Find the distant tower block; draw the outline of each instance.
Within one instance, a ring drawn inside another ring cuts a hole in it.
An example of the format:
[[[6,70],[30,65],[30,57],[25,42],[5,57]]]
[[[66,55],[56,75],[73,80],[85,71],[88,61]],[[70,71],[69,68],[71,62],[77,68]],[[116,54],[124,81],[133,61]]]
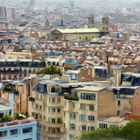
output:
[[[0,23],[7,23],[7,11],[6,7],[5,2],[6,1],[2,0],[0,2]]]
[[[102,18],[102,30],[106,32],[110,31],[109,30],[109,17],[107,16],[103,17]]]
[[[70,8],[73,9],[74,9],[74,1],[70,1]]]
[[[46,19],[45,23],[45,27],[49,27],[50,24],[48,19]]]
[[[32,9],[34,8],[36,1],[34,0],[30,0],[29,3],[29,8]]]
[[[89,16],[88,19],[88,26],[89,28],[93,28],[95,26],[94,23],[94,16]]]

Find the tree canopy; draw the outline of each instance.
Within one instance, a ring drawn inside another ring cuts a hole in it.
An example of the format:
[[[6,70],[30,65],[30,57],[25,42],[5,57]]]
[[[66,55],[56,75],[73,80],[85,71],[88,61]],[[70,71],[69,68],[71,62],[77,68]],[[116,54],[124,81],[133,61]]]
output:
[[[127,125],[121,128],[117,127],[116,127],[104,129],[98,129],[90,132],[86,132],[81,135],[80,140],[140,140],[140,121],[135,121],[131,122],[127,124],[125,124]]]
[[[40,69],[35,73],[40,74],[51,74],[49,75],[57,74],[61,76],[62,74],[61,69],[58,67],[54,66],[50,66],[42,69]]]

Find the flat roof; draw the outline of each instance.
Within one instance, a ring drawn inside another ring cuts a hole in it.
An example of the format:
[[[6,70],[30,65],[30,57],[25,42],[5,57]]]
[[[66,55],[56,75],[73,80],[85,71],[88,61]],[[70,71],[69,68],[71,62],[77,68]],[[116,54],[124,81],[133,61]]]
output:
[[[76,89],[79,90],[83,90],[92,91],[96,91],[94,92],[100,91],[104,89],[106,89],[106,87],[99,87],[95,86],[97,87],[91,86],[84,86],[86,87],[78,88]]]
[[[2,111],[6,111],[12,109],[10,107],[0,104],[0,113]]]
[[[122,117],[123,118],[119,117],[108,117],[110,118],[105,118],[99,121],[110,123],[119,123],[125,121],[127,121]]]
[[[102,32],[97,28],[81,28],[75,29],[77,28],[73,29],[57,29],[57,31],[58,31],[65,34],[74,33],[97,33]]]
[[[105,84],[110,82],[108,81],[92,81],[94,82],[90,81],[92,82],[80,82],[72,83],[74,82],[68,83],[62,83],[59,85],[63,86],[67,86],[65,87],[70,86],[79,86],[79,85],[83,86],[88,85],[92,85],[97,86],[99,84]]]
[[[140,73],[127,72],[125,72],[121,74],[132,75],[138,77],[140,77]]]

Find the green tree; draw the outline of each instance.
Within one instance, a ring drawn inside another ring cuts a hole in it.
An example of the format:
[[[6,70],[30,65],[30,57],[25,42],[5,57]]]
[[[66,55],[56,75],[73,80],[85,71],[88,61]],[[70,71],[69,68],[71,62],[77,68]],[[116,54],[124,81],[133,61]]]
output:
[[[140,140],[140,121],[134,121],[132,122],[131,122],[127,124],[123,127],[122,128],[116,127],[104,129],[99,129],[89,132],[87,132],[83,133],[79,139],[80,140]]]
[[[49,67],[41,69],[40,69],[35,73],[40,74],[48,74],[52,75],[57,74],[61,76],[62,74],[62,72],[60,68],[55,66],[49,66]]]

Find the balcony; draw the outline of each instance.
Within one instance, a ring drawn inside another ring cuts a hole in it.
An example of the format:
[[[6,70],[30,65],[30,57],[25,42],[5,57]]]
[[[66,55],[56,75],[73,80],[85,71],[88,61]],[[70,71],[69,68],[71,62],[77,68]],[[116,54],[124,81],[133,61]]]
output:
[[[1,123],[0,124],[0,129],[4,127],[13,126],[17,127],[16,126],[18,125],[27,124],[31,123],[36,122],[33,118],[27,118],[29,119],[18,120],[14,120],[9,122]]]
[[[59,119],[58,117],[57,122],[53,123],[55,122],[49,122],[47,121],[46,123],[48,127],[63,127],[64,126],[63,122],[61,118]]]
[[[45,139],[46,137],[53,138],[62,138],[62,134],[63,135],[67,132],[60,132],[54,133],[47,131],[43,132],[41,132],[41,134]]]

